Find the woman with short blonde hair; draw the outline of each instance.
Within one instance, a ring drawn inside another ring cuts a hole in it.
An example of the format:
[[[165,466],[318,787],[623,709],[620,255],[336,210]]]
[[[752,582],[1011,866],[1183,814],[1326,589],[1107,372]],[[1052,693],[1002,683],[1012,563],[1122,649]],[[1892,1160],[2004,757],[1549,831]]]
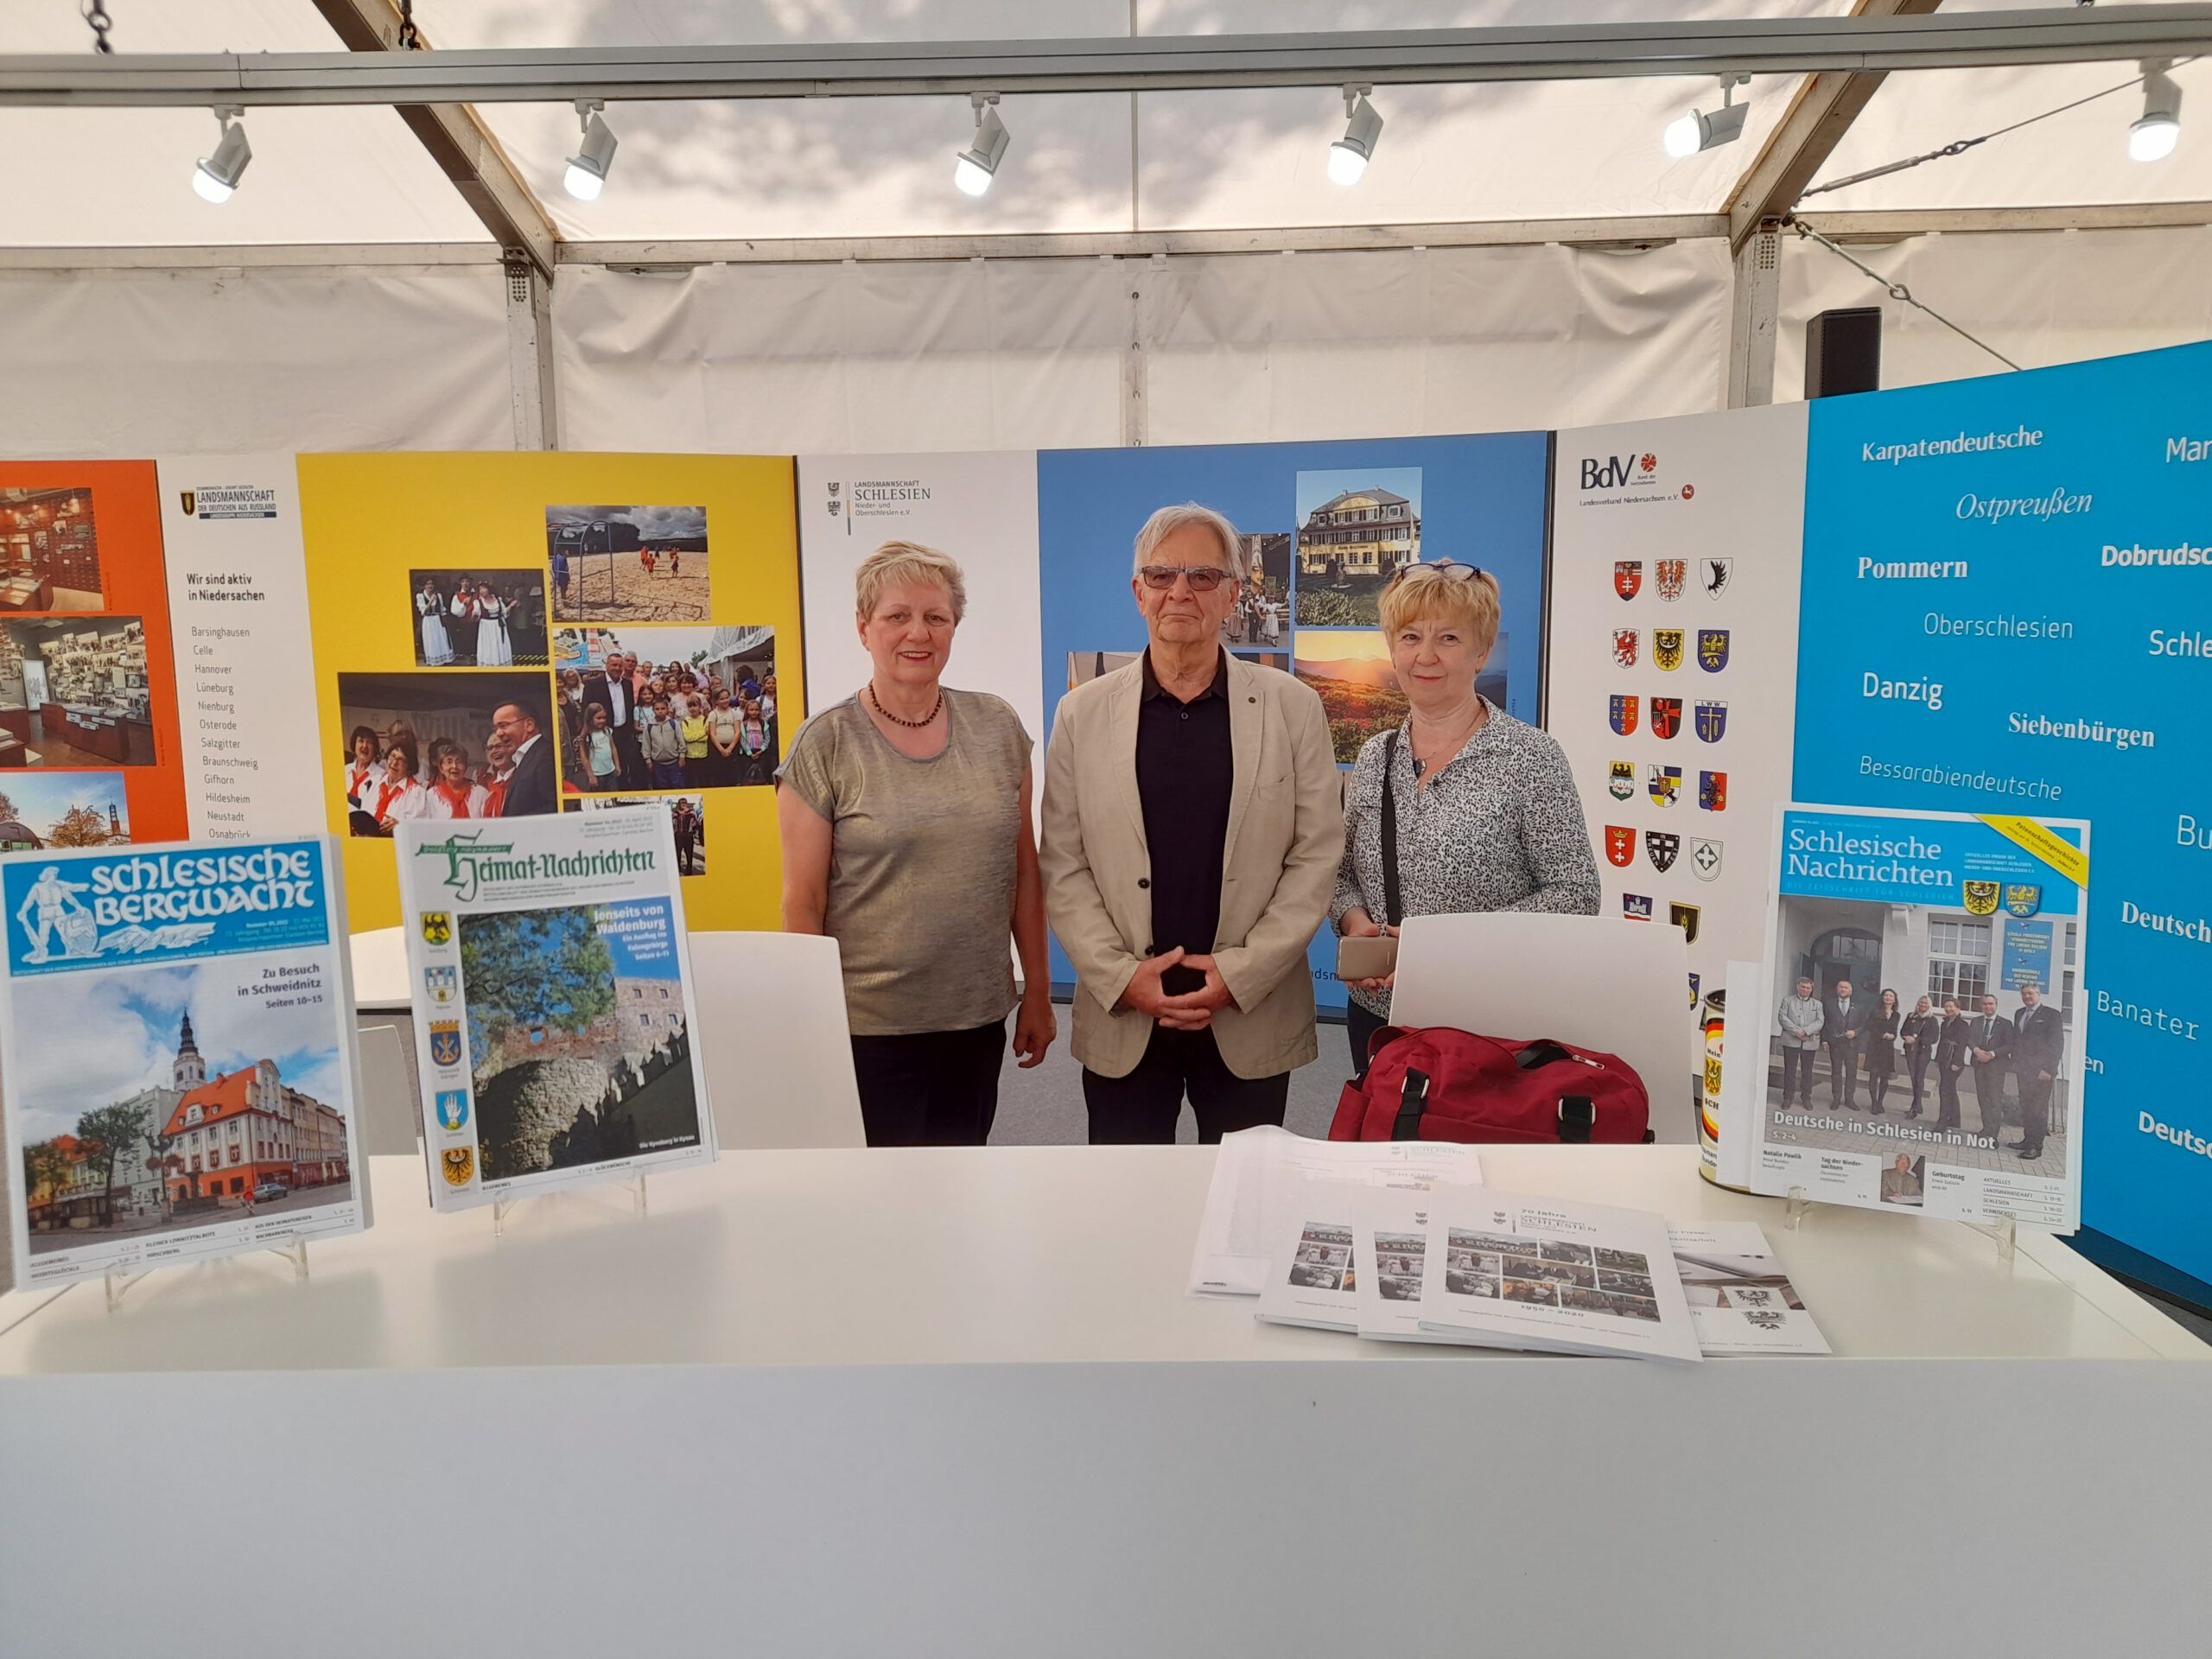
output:
[[[855,625],[874,670],[859,693],[809,718],[795,735],[778,778],[785,929],[839,939],[851,1042],[869,1145],[982,1145],[994,1122],[1008,1012],[1019,1007],[1012,1044],[1024,1067],[1039,1064],[1057,1032],[1049,989],[1044,900],[1031,824],[1031,740],[1014,709],[998,696],[945,688],[940,679],[966,605],[962,570],[946,553],[915,543],[887,542],[855,571]],[[1008,959],[1010,932],[1025,983],[1018,998]]]
[[[1473,565],[1443,560],[1402,566],[1384,589],[1378,607],[1394,669],[1410,709],[1404,725],[1366,741],[1347,789],[1345,850],[1330,913],[1342,936],[1395,935],[1405,916],[1493,911],[1598,912],[1600,887],[1580,799],[1563,753],[1553,737],[1505,714],[1477,690],[1478,677],[1496,647],[1502,614],[1497,579]],[[1394,974],[1349,982],[1348,1032],[1355,1071],[1364,1074],[1370,1039],[1388,1023]],[[1394,832],[1386,839],[1383,807],[1388,800]]]

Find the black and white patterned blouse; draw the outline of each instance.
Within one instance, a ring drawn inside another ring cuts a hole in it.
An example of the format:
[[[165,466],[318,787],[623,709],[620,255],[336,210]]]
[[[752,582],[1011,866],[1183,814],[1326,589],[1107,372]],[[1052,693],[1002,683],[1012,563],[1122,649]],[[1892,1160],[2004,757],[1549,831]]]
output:
[[[1488,719],[1464,749],[1421,788],[1415,776],[1409,740],[1400,736],[1395,769],[1401,901],[1406,916],[1501,911],[1597,914],[1602,893],[1581,805],[1564,753],[1550,734],[1511,717],[1484,698]],[[1363,908],[1378,925],[1385,920],[1381,809],[1386,734],[1377,734],[1363,747],[1346,793],[1346,848],[1330,912],[1333,925],[1351,907]],[[1348,995],[1374,1014],[1388,1017],[1389,996],[1347,988]]]

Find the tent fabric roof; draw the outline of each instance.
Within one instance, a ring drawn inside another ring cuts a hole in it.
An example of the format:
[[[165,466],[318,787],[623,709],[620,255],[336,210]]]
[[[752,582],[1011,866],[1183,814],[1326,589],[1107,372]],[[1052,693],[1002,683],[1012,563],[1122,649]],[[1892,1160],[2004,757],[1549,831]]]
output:
[[[572,200],[558,184],[577,126],[567,105],[486,105],[479,114],[567,239],[612,241],[806,237],[895,237],[1424,223],[1717,213],[1799,88],[1798,77],[1762,76],[1736,93],[1751,107],[1741,141],[1675,162],[1662,152],[1660,130],[1687,106],[1717,101],[1711,79],[1633,79],[1377,88],[1385,127],[1367,177],[1348,190],[1325,179],[1325,152],[1344,119],[1338,93],[1328,88],[1007,97],[1000,107],[1014,141],[994,189],[975,200],[951,189],[950,159],[968,137],[970,111],[957,99],[906,98],[617,105],[606,112],[621,143],[606,193],[594,204]],[[213,142],[213,117],[189,110],[0,110],[0,143],[39,162],[14,178],[0,246],[485,242],[483,227],[393,111],[369,108],[255,109],[248,118],[255,167],[232,202],[212,207],[190,194],[188,173]],[[705,9],[686,0],[416,0],[424,36],[440,47],[1114,36],[1131,28],[1128,0],[760,0]],[[2123,136],[2141,100],[2130,90],[1983,144],[1962,155],[1817,199],[1834,210],[2133,203],[2212,200],[2212,142],[2190,143],[2156,166],[2128,162]],[[1840,14],[1848,0],[1136,0],[1135,29],[1145,35]],[[2126,64],[1896,74],[1878,91],[1822,173],[1833,178],[1985,132],[2128,79]],[[118,52],[337,50],[338,41],[309,0],[143,0],[113,5]],[[0,53],[80,52],[90,40],[73,0],[21,0],[0,11]],[[2212,60],[2177,70],[2189,108],[2212,106]],[[1995,0],[1952,0],[1948,9],[1985,9]]]

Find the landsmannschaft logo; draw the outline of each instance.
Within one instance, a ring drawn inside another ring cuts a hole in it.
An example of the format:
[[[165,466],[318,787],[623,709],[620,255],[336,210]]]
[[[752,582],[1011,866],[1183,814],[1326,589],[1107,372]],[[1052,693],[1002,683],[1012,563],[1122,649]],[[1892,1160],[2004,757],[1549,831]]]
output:
[[[2013,916],[2024,918],[2036,915],[2039,912],[2042,887],[2037,884],[2012,884],[2005,887],[2004,898],[2005,908]]]
[[[437,1090],[436,1109],[441,1128],[448,1132],[457,1133],[466,1127],[468,1117],[468,1097],[466,1090]]]
[[[1681,780],[1681,768],[1653,764],[1647,766],[1647,791],[1653,804],[1662,807],[1670,807],[1676,804]]]
[[[1654,696],[1651,700],[1650,716],[1650,729],[1653,736],[1664,740],[1671,740],[1677,734],[1681,726],[1683,702],[1682,698]]]
[[[1641,589],[1643,576],[1643,560],[1619,560],[1615,563],[1614,583],[1617,594],[1624,601],[1632,600]]]
[[[472,902],[477,896],[479,882],[478,860],[489,856],[510,855],[515,851],[515,843],[485,843],[480,839],[485,831],[480,830],[463,835],[455,831],[441,842],[422,844],[416,850],[416,856],[444,856],[448,864],[442,881],[462,904]]]
[[[1718,672],[1726,665],[1730,652],[1730,631],[1726,629],[1700,629],[1699,632],[1697,653],[1700,667],[1708,672]]]
[[[1726,591],[1732,581],[1735,560],[1732,556],[1704,558],[1700,561],[1702,586],[1708,598],[1718,599]]]
[[[1624,919],[1649,921],[1653,917],[1653,901],[1650,896],[1624,893],[1622,897]]]
[[[1634,763],[1615,761],[1609,763],[1609,791],[1615,799],[1626,800],[1632,798],[1636,791]]]
[[[1700,771],[1698,804],[1702,810],[1719,811],[1726,810],[1726,801],[1727,774],[1724,772]]]
[[[1611,730],[1618,736],[1632,735],[1638,725],[1639,696],[1614,694],[1610,696],[1609,718]]]
[[[1605,826],[1606,855],[1610,863],[1618,868],[1625,868],[1635,859],[1636,833],[1632,827],[1609,825]]]
[[[421,915],[422,933],[426,943],[434,946],[442,946],[450,942],[452,931],[450,913],[441,912],[423,912]]]
[[[181,510],[186,517],[194,516],[196,499],[195,492],[188,489],[180,493]]]
[[[1637,665],[1639,649],[1639,631],[1632,627],[1613,630],[1613,660],[1616,666],[1624,669],[1632,669]]]
[[[1699,740],[1709,744],[1719,741],[1726,731],[1727,704],[1723,701],[1700,700],[1695,702],[1694,711],[1694,729]]]
[[[1684,636],[1683,630],[1654,630],[1652,637],[1652,658],[1656,666],[1665,672],[1678,670],[1682,661]]]
[[[441,1067],[456,1067],[461,1063],[462,1052],[460,1021],[456,1020],[430,1021],[429,1027],[431,1055],[434,1064]]]
[[[1999,906],[2001,884],[1994,881],[1967,880],[1963,883],[1963,903],[1967,913],[1977,916],[1987,916],[1994,913]]]
[[[1687,573],[1686,561],[1681,559],[1662,559],[1656,562],[1656,580],[1658,596],[1662,601],[1672,602],[1679,600],[1683,593]]]
[[[1655,869],[1662,874],[1671,870],[1677,860],[1681,846],[1681,837],[1678,834],[1653,830],[1645,830],[1645,842],[1647,855]]]

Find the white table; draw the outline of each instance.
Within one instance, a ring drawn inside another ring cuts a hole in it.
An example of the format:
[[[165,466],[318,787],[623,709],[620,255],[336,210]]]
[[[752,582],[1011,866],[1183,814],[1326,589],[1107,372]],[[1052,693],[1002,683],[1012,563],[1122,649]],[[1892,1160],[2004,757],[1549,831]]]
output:
[[[111,1315],[96,1285],[76,1287],[0,1334],[0,1623],[22,1653],[65,1652],[93,1605],[109,1651],[173,1637],[212,1591],[207,1556],[178,1539],[292,1538],[316,1570],[267,1573],[252,1595],[257,1629],[314,1630],[320,1652],[804,1651],[995,1653],[1471,1651],[1498,1643],[1535,1652],[2194,1651],[2212,1614],[2202,1551],[2212,1530],[2212,1351],[2053,1241],[2025,1237],[2015,1259],[1955,1224],[1823,1207],[1790,1233],[1777,1205],[1717,1191],[1695,1177],[1694,1148],[1489,1149],[1485,1173],[1501,1187],[1764,1224],[1839,1357],[1714,1361],[1695,1369],[1382,1344],[1255,1323],[1249,1305],[1189,1298],[1184,1287],[1213,1154],[1198,1147],[753,1153],[654,1183],[642,1222],[618,1191],[525,1205],[497,1237],[488,1211],[433,1217],[416,1160],[373,1160],[374,1231],[315,1247],[305,1282],[273,1255],[174,1271],[137,1283]]]

